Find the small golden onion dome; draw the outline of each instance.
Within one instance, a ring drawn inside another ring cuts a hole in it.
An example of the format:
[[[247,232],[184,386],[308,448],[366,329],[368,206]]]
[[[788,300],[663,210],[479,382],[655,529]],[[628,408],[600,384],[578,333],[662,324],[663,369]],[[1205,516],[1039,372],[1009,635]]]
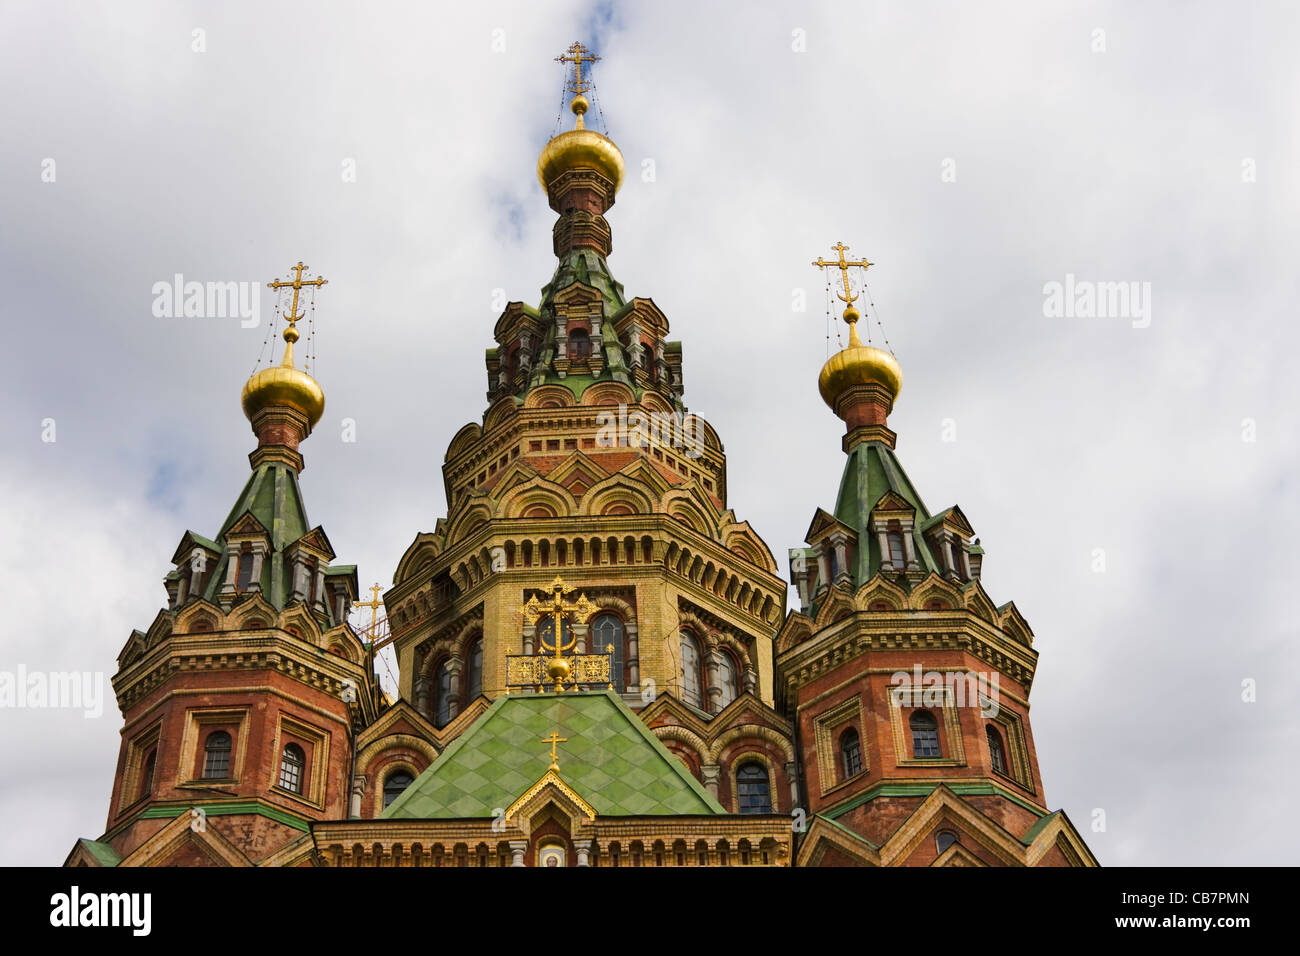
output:
[[[616,191],[622,186],[625,170],[624,159],[618,147],[606,136],[584,127],[583,115],[588,109],[587,99],[577,94],[569,106],[577,118],[575,128],[553,137],[542,150],[537,165],[538,178],[544,189],[564,172],[573,169],[594,169],[612,182]]]
[[[323,415],[325,401],[322,388],[309,374],[290,365],[277,365],[258,370],[247,382],[242,390],[241,403],[245,414],[251,421],[257,412],[270,406],[286,406],[298,411],[307,417],[310,427],[314,427]]]
[[[884,387],[896,398],[901,389],[902,374],[899,364],[892,355],[876,347],[863,345],[856,332],[856,326],[850,325],[850,345],[832,356],[824,365],[819,376],[819,390],[825,402],[833,409],[837,398],[850,386],[876,383]]]

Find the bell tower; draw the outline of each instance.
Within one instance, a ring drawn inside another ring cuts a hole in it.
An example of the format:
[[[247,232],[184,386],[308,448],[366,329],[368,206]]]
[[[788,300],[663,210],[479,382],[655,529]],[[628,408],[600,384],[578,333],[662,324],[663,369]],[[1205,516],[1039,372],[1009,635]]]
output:
[[[401,560],[385,600],[400,665],[402,695],[438,727],[460,727],[508,690],[507,659],[542,653],[542,634],[519,610],[532,596],[545,600],[557,575],[593,603],[582,640],[590,647],[613,647],[613,688],[681,757],[723,806],[736,803],[736,777],[729,757],[707,743],[733,725],[763,726],[772,738],[756,742],[767,784],[783,812],[793,805],[789,724],[773,711],[772,637],[783,616],[786,586],[768,546],[729,506],[725,452],[715,429],[684,404],[682,345],[670,339],[669,318],[651,298],[628,298],[609,267],[613,238],[606,216],[624,179],[624,159],[616,143],[590,126],[597,56],[577,42],[558,58],[570,70],[566,86],[573,126],[543,144],[537,175],[557,219],[552,236],[557,265],[537,304],[510,302],[496,322],[486,360],[488,406],[481,420],[464,426],[447,448],[443,470],[448,513],[416,538]]]
[[[308,862],[311,852],[310,823],[348,816],[353,734],[373,718],[381,700],[370,654],[345,621],[358,590],[355,566],[339,565],[324,529],[309,523],[298,477],[304,466],[300,447],[324,412],[324,393],[313,377],[294,363],[294,348],[309,296],[327,280],[302,278],[307,267],[298,262],[291,278],[269,284],[286,298],[283,360],[258,370],[243,387],[242,404],[258,443],[249,457],[252,472],[217,534],[212,539],[187,530],[173,556],[174,568],[164,579],[169,601],[146,631],[134,631],[120,654],[113,685],[125,725],[104,836],[78,842],[69,864],[190,865]]]
[[[832,276],[849,330],[848,345],[828,358],[817,381],[823,400],[846,425],[843,445],[846,461],[833,511],[817,509],[807,533],[806,547],[790,551],[790,565],[801,603],[786,619],[776,639],[777,697],[795,720],[801,747],[802,788],[811,823],[798,849],[796,865],[1096,865],[1092,856],[1063,811],[1048,812],[1030,722],[1028,700],[1037,662],[1031,628],[1012,602],[996,605],[980,582],[984,553],[969,521],[957,505],[931,512],[895,454],[896,435],[887,424],[903,380],[893,352],[862,341],[851,273],[864,273],[873,263],[846,258],[847,245],[835,244],[836,259],[812,262]]]

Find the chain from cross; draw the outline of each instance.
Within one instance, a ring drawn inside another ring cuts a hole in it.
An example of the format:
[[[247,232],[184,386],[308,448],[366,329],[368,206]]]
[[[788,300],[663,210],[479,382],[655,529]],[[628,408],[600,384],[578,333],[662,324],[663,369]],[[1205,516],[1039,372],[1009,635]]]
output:
[[[551,763],[549,769],[557,771],[559,770],[557,755],[557,744],[561,742],[567,742],[568,738],[560,737],[557,731],[552,731],[549,736],[541,738],[542,742],[551,744]]]
[[[848,275],[849,268],[858,267],[864,270],[875,264],[864,259],[856,261],[847,260],[844,254],[849,247],[838,241],[831,249],[838,252],[838,260],[829,261],[820,257],[812,263],[815,267],[822,268],[836,267],[841,270],[844,289],[844,294],[836,294],[839,299],[850,306],[860,296],[851,294]]]
[[[555,62],[573,63],[575,68],[574,81],[570,84],[566,84],[566,89],[575,94],[581,94],[591,87],[582,80],[582,66],[584,62],[593,63],[602,59],[597,55],[591,54],[581,42],[575,41],[568,49],[564,55],[555,58]]]

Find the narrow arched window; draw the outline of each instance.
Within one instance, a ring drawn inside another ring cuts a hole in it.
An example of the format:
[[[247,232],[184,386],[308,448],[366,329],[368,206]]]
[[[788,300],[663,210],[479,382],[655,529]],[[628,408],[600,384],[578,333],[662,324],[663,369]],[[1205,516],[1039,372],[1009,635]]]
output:
[[[483,661],[483,645],[482,636],[475,640],[470,649],[468,657],[467,676],[467,693],[465,699],[467,703],[482,694]]]
[[[208,735],[205,744],[205,754],[203,778],[208,779],[228,779],[230,775],[230,760],[232,745],[232,739],[230,733],[223,731],[214,731]]]
[[[986,726],[986,734],[990,755],[990,762],[993,770],[1003,774],[1007,773],[1007,767],[1005,751],[1001,735],[993,726]]]
[[[914,758],[931,758],[941,756],[938,734],[938,726],[935,717],[930,712],[923,710],[917,710],[911,716],[909,722],[912,735]]]
[[[964,579],[963,550],[959,541],[955,539],[951,543],[950,551],[953,570],[959,578]]]
[[[436,725],[440,728],[451,720],[451,668],[449,659],[444,659],[437,668],[434,681],[435,701],[434,711]]]
[[[904,569],[906,564],[905,547],[902,533],[898,530],[891,530],[886,534],[889,547],[889,561],[895,571],[900,571]]]
[[[722,698],[721,703],[724,708],[739,696],[738,675],[738,666],[732,654],[723,650],[719,655],[719,663],[718,672],[719,682],[722,689]]]
[[[584,359],[589,357],[591,353],[591,344],[588,332],[584,329],[573,329],[569,334],[569,352],[573,359]]]
[[[303,785],[303,772],[305,765],[305,754],[301,747],[291,742],[283,749],[280,766],[279,786],[284,789],[297,794],[301,794]]]
[[[404,792],[414,780],[413,775],[405,770],[397,770],[386,776],[383,788],[383,807],[386,808]]]
[[[682,697],[685,702],[697,707],[703,707],[703,683],[701,671],[701,659],[698,641],[689,631],[682,631],[680,636],[681,650],[681,689]]]
[[[236,589],[241,592],[248,590],[252,582],[253,554],[251,549],[245,548],[238,555]]]
[[[151,795],[153,790],[157,753],[156,747],[148,755],[145,761],[142,776],[142,783],[138,797],[143,798]]]
[[[957,834],[950,830],[942,830],[936,836],[936,844],[939,855],[944,853],[949,847],[958,842]]]
[[[750,761],[743,764],[737,771],[737,790],[738,808],[740,813],[761,814],[773,813],[769,775],[766,768],[756,761]]]
[[[611,678],[615,690],[621,693],[627,687],[625,634],[622,620],[616,614],[606,613],[598,616],[594,621],[591,628],[593,647],[589,650],[595,654],[612,653],[611,668]]]
[[[862,771],[861,744],[859,734],[855,728],[849,727],[840,735],[840,750],[844,778],[848,779]]]

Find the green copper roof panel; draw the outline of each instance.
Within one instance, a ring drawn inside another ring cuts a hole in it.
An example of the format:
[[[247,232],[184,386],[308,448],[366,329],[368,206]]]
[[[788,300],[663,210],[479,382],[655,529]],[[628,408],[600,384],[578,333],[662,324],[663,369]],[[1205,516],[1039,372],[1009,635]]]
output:
[[[861,442],[849,452],[837,498],[834,517],[857,532],[859,545],[853,575],[854,587],[859,586],[872,577],[881,567],[882,559],[877,535],[870,530],[870,513],[875,504],[889,491],[896,493],[916,509],[913,543],[917,558],[923,569],[943,571],[934,558],[921,532],[930,517],[925,505],[892,449],[879,441]]]
[[[449,819],[491,817],[511,804],[548,771],[551,751],[541,739],[555,732],[567,739],[557,745],[561,779],[603,816],[719,814],[726,811],[613,692],[601,691],[501,697],[383,812],[384,818]]]

